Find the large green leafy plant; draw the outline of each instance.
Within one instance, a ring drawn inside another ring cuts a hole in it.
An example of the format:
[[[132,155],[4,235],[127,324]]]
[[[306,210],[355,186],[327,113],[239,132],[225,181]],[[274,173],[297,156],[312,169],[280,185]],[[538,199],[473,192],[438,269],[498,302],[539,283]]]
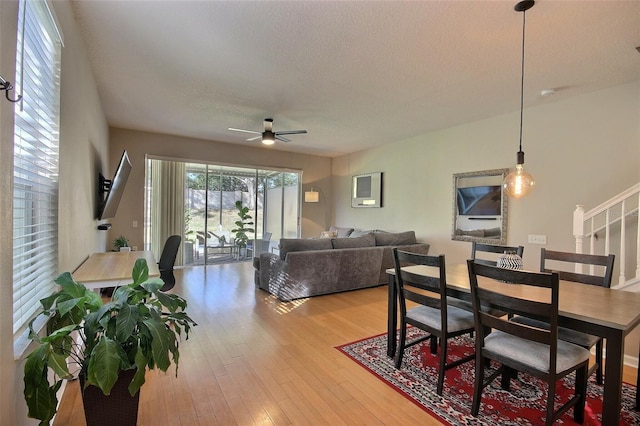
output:
[[[144,259],[138,259],[135,264],[132,274],[133,283],[118,287],[113,294],[111,301],[104,303],[97,293],[74,281],[70,273],[63,273],[55,281],[61,288],[58,292],[40,301],[44,309],[41,314],[49,317],[44,336],[38,335],[33,328],[33,320],[30,324],[30,339],[37,343],[37,347],[28,355],[24,370],[24,394],[28,407],[28,416],[41,420],[41,424],[48,424],[56,412],[58,400],[56,394],[63,380],[73,377],[68,364],[76,365],[84,379],[85,386],[94,385],[99,387],[105,395],[109,394],[122,370],[136,369],[135,375],[128,387],[131,396],[135,395],[144,383],[146,370],[157,368],[166,372],[172,361],[176,364],[176,377],[179,358],[179,344],[183,332],[187,340],[191,327],[197,325],[186,313],[187,302],[181,296],[159,292],[164,283],[160,278],[149,279],[148,267]]]
[[[250,226],[254,224],[253,219],[249,212],[249,208],[242,205],[242,201],[236,201],[235,205],[238,211],[239,220],[235,222],[236,228],[231,230],[231,232],[235,233],[235,244],[240,247],[246,247],[249,239],[248,233],[253,233],[256,231]]]

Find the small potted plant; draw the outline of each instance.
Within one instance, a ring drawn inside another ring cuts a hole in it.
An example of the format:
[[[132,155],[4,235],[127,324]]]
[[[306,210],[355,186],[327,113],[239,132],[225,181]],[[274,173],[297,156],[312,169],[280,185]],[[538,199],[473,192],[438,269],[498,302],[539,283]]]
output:
[[[114,241],[113,245],[115,249],[115,251],[130,251],[129,243],[128,239],[121,235],[114,240]]]
[[[241,249],[246,249],[249,238],[248,233],[255,233],[254,228],[250,227],[255,223],[252,220],[252,216],[248,213],[250,208],[242,206],[242,201],[236,201],[235,205],[238,211],[239,220],[235,222],[236,228],[231,230],[231,232],[235,233],[235,244]]]
[[[99,295],[74,280],[69,272],[62,273],[55,281],[61,287],[59,291],[41,301],[44,315],[48,317],[45,334],[39,335],[33,328],[33,321],[29,324],[30,338],[38,345],[27,357],[24,370],[24,396],[27,403],[29,416],[47,425],[56,413],[58,402],[56,394],[64,379],[74,378],[69,365],[76,366],[75,373],[79,374],[87,425],[102,424],[104,419],[95,421],[91,416],[100,414],[111,417],[107,424],[136,424],[139,389],[144,383],[147,369],[159,369],[166,372],[172,362],[176,364],[176,376],[179,357],[179,342],[183,333],[188,338],[191,327],[197,325],[186,313],[187,302],[179,295],[159,292],[164,283],[160,278],[148,278],[148,267],[144,259],[137,259],[132,273],[133,283],[117,287],[110,302],[104,303]],[[119,388],[125,395],[124,400],[136,404],[133,410],[125,410],[121,405],[122,398],[115,395]],[[125,411],[130,412],[134,418],[128,421],[112,418]],[[103,397],[96,407],[89,407],[89,395]]]

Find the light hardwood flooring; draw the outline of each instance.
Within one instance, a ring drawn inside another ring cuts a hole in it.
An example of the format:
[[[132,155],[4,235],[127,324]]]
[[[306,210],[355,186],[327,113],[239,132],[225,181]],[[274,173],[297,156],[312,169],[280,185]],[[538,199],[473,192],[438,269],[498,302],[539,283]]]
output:
[[[386,286],[283,303],[254,286],[251,262],[198,267],[175,271],[177,284],[172,291],[188,299],[188,313],[199,325],[193,329],[189,341],[181,341],[178,377],[173,366],[167,373],[154,371],[148,373],[141,391],[138,426],[161,425],[333,425],[438,425],[442,424],[334,348],[336,346],[386,332],[387,292]],[[79,426],[85,424],[78,384],[76,380],[67,385],[55,422],[57,426]],[[625,381],[635,383],[635,369],[625,369]]]

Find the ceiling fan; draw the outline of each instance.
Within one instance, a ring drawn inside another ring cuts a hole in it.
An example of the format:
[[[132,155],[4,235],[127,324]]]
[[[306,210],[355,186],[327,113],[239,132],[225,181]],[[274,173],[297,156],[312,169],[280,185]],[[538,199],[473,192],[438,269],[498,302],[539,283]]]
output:
[[[233,128],[229,128],[228,130],[235,131],[250,133],[258,135],[254,137],[247,139],[247,141],[252,141],[261,138],[262,143],[266,145],[270,145],[274,144],[276,139],[286,143],[290,142],[292,141],[282,136],[283,135],[301,134],[305,134],[308,132],[305,130],[297,130],[281,131],[273,132],[273,118],[265,118],[264,121],[264,132]]]

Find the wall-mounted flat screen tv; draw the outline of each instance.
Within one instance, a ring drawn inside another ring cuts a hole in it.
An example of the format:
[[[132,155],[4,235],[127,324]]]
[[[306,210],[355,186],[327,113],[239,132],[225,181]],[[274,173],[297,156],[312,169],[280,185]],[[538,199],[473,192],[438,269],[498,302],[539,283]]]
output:
[[[501,216],[501,210],[502,198],[501,186],[476,186],[474,187],[457,188],[457,204],[458,214],[468,216]]]
[[[114,217],[120,201],[132,167],[126,149],[122,155],[112,180],[105,179],[101,173],[99,176],[99,195],[98,218],[100,220]]]

